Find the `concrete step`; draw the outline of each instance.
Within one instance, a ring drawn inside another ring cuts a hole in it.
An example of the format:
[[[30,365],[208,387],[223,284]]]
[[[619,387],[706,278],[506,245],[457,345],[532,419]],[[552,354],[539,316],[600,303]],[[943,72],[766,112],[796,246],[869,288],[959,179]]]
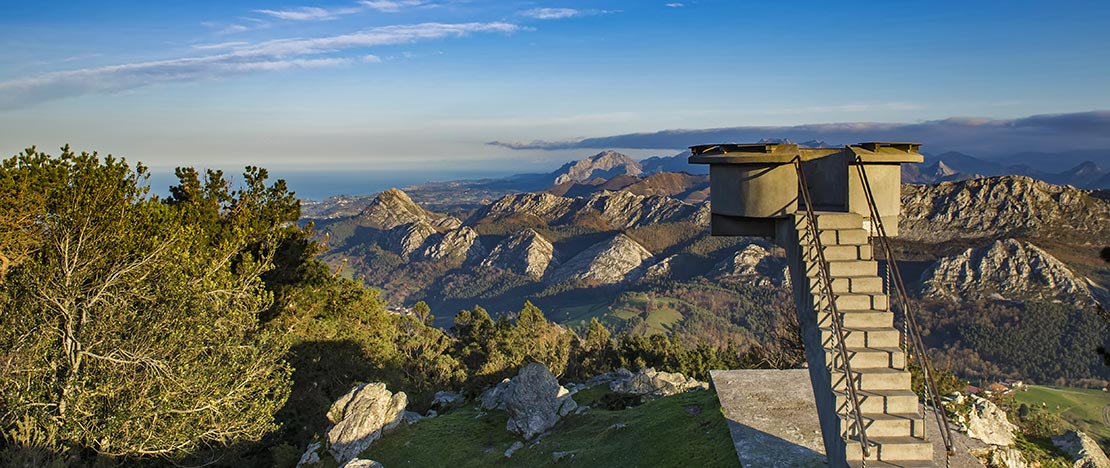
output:
[[[906,361],[904,352],[898,348],[850,348],[846,349],[852,368],[879,368],[884,367],[901,370],[906,368]],[[840,368],[842,362],[838,349],[831,347],[825,347],[826,367]]]
[[[835,293],[862,293],[879,294],[884,293],[883,288],[883,281],[881,277],[875,276],[865,276],[861,277],[845,277],[832,279],[832,288]]]
[[[889,308],[888,297],[884,294],[867,294],[848,293],[837,295],[836,300],[837,308],[841,311],[864,310],[886,310]]]
[[[870,310],[863,311],[844,311],[841,313],[843,318],[843,325],[846,329],[855,328],[888,328],[893,329],[893,313],[888,311]],[[817,314],[817,323],[820,328],[830,328],[833,326],[832,315],[826,311],[822,311]]]
[[[846,346],[854,348],[868,347],[875,348],[898,348],[901,344],[900,340],[901,338],[899,331],[891,328],[882,327],[878,328],[844,328],[845,342]],[[822,342],[824,347],[829,347],[833,345],[834,333],[832,328],[821,328]]]
[[[872,445],[870,457],[868,457],[868,467],[872,466],[871,461],[884,461],[889,463],[924,462],[932,463],[932,444],[920,438],[905,436],[898,437],[869,437],[869,441]],[[853,461],[863,460],[862,449],[858,439],[852,438],[846,441],[846,460]]]
[[[911,390],[910,373],[904,370],[885,368],[859,368],[853,367],[857,389],[866,391],[887,390]],[[846,390],[845,376],[838,370],[832,370],[831,377],[833,390]]]
[[[876,413],[880,412],[910,414],[916,412],[920,413],[920,405],[916,394],[909,390],[874,390],[870,391],[857,391],[862,411],[866,413]],[[840,414],[846,414],[849,403],[849,397],[846,390],[834,392],[836,396],[836,405]]]
[[[832,278],[853,277],[878,277],[878,273],[877,262],[871,260],[833,261],[829,260],[828,265],[829,274]]]
[[[888,437],[911,436],[918,438],[924,438],[924,431],[925,419],[920,415],[909,413],[903,414],[871,413],[863,412],[864,427],[869,438],[878,437]],[[841,425],[843,436],[850,439],[858,435],[858,429],[855,422],[855,418],[847,412],[841,413]]]
[[[873,260],[871,245],[834,245],[824,245],[824,256],[827,261],[854,260]]]
[[[824,229],[820,230],[819,237],[822,244],[826,246],[833,245],[869,245],[869,241],[868,232],[860,227],[856,229]],[[803,247],[809,243],[809,239],[802,238]]]
[[[863,229],[863,219],[861,215],[855,213],[845,212],[837,212],[819,211],[815,213],[819,230]],[[801,221],[806,222],[804,218]]]
[[[932,460],[909,460],[905,461],[892,462],[876,461],[868,461],[866,464],[866,468],[933,468],[940,465],[935,464]],[[848,466],[852,468],[864,468],[864,463],[861,461],[849,461]]]

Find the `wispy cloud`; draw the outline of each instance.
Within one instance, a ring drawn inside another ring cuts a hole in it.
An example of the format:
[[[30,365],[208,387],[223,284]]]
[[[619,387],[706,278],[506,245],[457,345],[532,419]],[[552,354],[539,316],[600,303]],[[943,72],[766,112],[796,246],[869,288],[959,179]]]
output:
[[[234,47],[249,45],[249,42],[243,41],[230,41],[226,42],[207,44],[197,44],[192,46],[193,49],[200,50],[225,50]]]
[[[432,7],[436,5],[427,0],[363,0],[352,6],[329,8],[306,6],[278,10],[270,9],[258,9],[253,12],[281,20],[290,21],[324,21],[337,19],[344,16],[360,13],[370,10],[388,13],[396,13],[408,8],[421,7]]]
[[[424,0],[365,0],[359,3],[368,8],[382,12],[395,13],[407,8],[416,7],[430,7],[436,5],[431,2]]]
[[[236,23],[230,24],[225,24],[214,22],[202,22],[201,25],[214,31],[215,35],[230,35],[250,31],[252,28],[246,25]],[[257,20],[256,24],[262,20]]]
[[[580,16],[581,14],[580,10],[568,8],[536,8],[521,12],[522,16],[538,19],[559,19]]]
[[[257,13],[288,21],[320,21],[337,19],[342,16],[358,13],[365,10],[359,7],[329,8],[311,7],[306,6],[297,8],[281,10],[262,9],[254,10]]]
[[[519,12],[519,15],[530,18],[543,20],[562,19],[576,17],[599,15],[604,14],[614,13],[617,11],[589,9],[585,10],[569,8],[535,8]]]
[[[272,56],[279,57],[336,52],[348,49],[411,43],[421,41],[464,36],[474,33],[511,33],[520,30],[520,26],[510,23],[495,22],[491,23],[424,23],[412,25],[397,25],[381,27],[359,32],[332,36],[303,39],[280,39],[234,48],[235,54],[249,56]]]
[[[356,58],[363,62],[381,61],[377,56],[351,53],[377,46],[404,44],[444,38],[456,38],[478,33],[511,33],[520,30],[519,26],[510,23],[497,22],[493,23],[429,23],[380,27],[354,33],[322,37],[272,40],[258,43],[230,42],[197,46],[197,50],[215,52],[209,55],[62,71],[29,78],[0,82],[0,109],[9,109],[65,97],[88,94],[118,92],[162,83],[204,80],[253,73],[293,69],[332,67],[354,63]]]
[[[671,8],[680,8],[686,6],[682,3],[676,2],[671,2],[673,3],[668,3],[664,5]]]
[[[517,142],[492,141],[490,145],[522,150],[607,149],[682,149],[696,144],[757,141],[763,138],[786,138],[796,141],[821,140],[838,144],[866,141],[917,141],[925,143],[929,150],[955,149],[996,156],[1025,151],[1061,151],[1065,150],[1110,148],[1110,110],[1077,113],[1037,115],[1014,119],[998,119],[971,117],[959,117],[915,123],[892,123],[852,122],[787,126],[751,126],[704,129],[677,129],[568,140]]]

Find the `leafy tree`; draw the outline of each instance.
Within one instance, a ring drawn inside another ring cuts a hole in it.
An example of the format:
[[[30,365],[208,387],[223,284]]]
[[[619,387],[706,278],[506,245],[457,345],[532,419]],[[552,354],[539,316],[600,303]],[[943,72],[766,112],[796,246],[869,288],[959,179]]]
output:
[[[0,193],[4,212],[19,211],[16,220],[31,218],[34,222],[4,226],[4,240],[27,237],[37,246],[16,263],[12,262],[0,294],[0,424],[8,434],[18,433],[20,440],[6,440],[10,444],[85,449],[107,456],[179,458],[199,450],[259,439],[276,428],[272,415],[287,399],[290,370],[282,359],[286,341],[260,327],[256,316],[273,301],[259,276],[271,268],[272,250],[266,243],[273,220],[251,216],[266,212],[267,199],[250,198],[264,181],[264,173],[247,180],[255,186],[221,201],[230,206],[250,206],[248,210],[220,212],[215,219],[196,216],[180,203],[164,203],[148,195],[146,169],[115,158],[86,153],[76,154],[65,147],[57,158],[31,150],[5,161],[0,172]],[[7,198],[31,189],[42,197],[25,203]]]

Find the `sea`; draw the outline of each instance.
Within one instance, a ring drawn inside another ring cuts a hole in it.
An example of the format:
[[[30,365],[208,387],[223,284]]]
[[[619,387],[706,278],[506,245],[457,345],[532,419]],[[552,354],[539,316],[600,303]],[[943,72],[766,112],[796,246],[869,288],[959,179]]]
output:
[[[373,170],[325,171],[269,169],[270,180],[285,179],[290,190],[299,198],[307,200],[320,200],[339,195],[356,195],[373,194],[392,188],[401,188],[424,183],[476,179],[501,178],[516,174],[521,171],[507,171],[485,170],[480,171],[408,170]],[[172,172],[152,172],[150,180],[151,193],[163,197],[169,195],[169,187],[178,183],[177,179]],[[241,174],[230,174],[225,171],[225,177],[230,177],[234,187],[242,180]]]

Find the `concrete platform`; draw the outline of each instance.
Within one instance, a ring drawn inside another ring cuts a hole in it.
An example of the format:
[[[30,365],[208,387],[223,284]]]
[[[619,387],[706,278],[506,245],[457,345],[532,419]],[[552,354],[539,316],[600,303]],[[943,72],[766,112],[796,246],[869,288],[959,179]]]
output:
[[[790,370],[711,370],[711,380],[720,400],[741,465],[746,468],[827,467],[814,398],[808,372],[804,369]],[[967,451],[986,446],[982,443],[968,438],[963,434],[955,433],[957,453],[950,461],[950,468],[985,468]],[[933,442],[935,466],[945,467],[944,447],[939,437],[934,436],[940,432],[931,412],[926,419],[926,435]],[[868,463],[868,466],[898,466],[885,464]]]
[[[745,467],[787,468],[792,467],[827,467],[819,422],[808,371],[800,370],[741,370],[711,371],[711,377],[728,424],[741,465]]]

